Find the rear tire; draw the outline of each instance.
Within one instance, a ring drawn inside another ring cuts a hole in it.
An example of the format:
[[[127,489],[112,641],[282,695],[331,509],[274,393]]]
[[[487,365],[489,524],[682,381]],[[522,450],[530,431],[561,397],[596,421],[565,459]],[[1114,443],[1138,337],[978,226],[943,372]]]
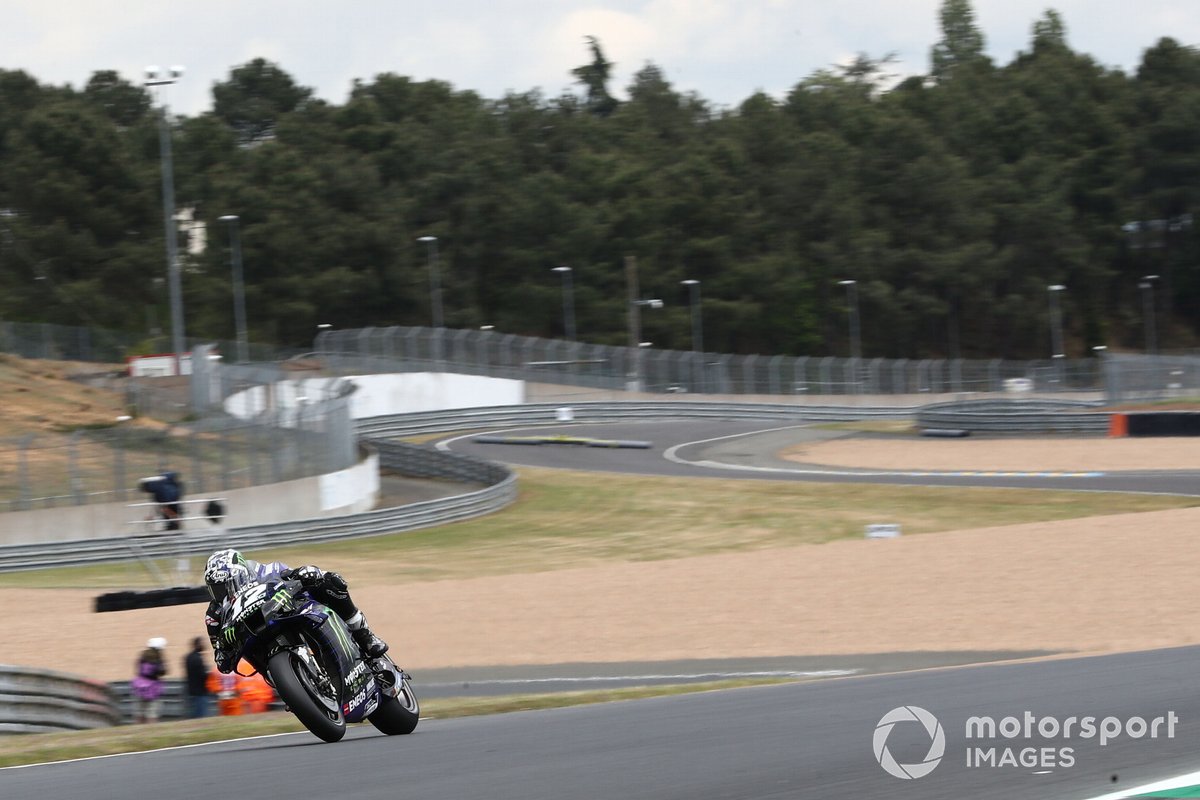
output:
[[[342,739],[346,731],[344,715],[336,698],[326,697],[316,686],[316,676],[309,675],[309,669],[292,650],[282,650],[270,658],[268,668],[277,691],[290,710],[310,732],[326,742],[336,742]]]
[[[388,735],[408,735],[417,727],[420,712],[419,703],[406,679],[398,696],[385,698],[377,709],[368,717],[368,721],[381,732]]]

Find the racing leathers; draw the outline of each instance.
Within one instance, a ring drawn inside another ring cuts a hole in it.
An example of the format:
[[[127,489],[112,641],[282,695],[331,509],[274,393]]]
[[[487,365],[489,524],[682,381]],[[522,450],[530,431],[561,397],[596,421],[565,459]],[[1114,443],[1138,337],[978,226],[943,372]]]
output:
[[[346,581],[337,572],[326,572],[314,566],[305,566],[293,569],[281,562],[260,563],[246,558],[235,551],[224,551],[211,556],[206,574],[206,583],[213,571],[214,561],[235,563],[248,569],[250,579],[256,583],[293,579],[300,580],[313,599],[325,604],[342,618],[365,655],[376,658],[387,652],[389,646],[369,629],[365,617],[351,599]],[[237,667],[237,652],[227,647],[222,635],[226,617],[231,605],[231,596],[227,595],[219,599],[213,598],[207,608],[205,620],[217,668],[222,674],[231,672]]]

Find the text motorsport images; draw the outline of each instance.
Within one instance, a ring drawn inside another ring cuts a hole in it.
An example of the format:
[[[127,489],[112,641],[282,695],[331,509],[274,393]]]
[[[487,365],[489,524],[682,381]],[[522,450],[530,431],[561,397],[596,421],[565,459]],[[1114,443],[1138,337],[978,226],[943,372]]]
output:
[[[1042,769],[1069,768],[1075,766],[1075,748],[1068,743],[1077,740],[1097,740],[1102,747],[1120,738],[1139,739],[1174,738],[1179,718],[1174,711],[1148,719],[1138,716],[1122,719],[1117,717],[1071,716],[1060,719],[1054,716],[1039,716],[1025,710],[1021,716],[1006,716],[999,719],[989,716],[971,716],[965,722],[964,739],[967,743],[965,765],[969,768],[1005,768]],[[944,758],[946,747],[946,734],[939,720],[930,712],[918,706],[900,706],[886,713],[876,726],[873,737],[873,749],[876,760],[887,773],[900,779],[918,779],[931,773]],[[919,723],[928,737],[930,747],[922,760],[912,763],[899,763],[888,748],[888,740],[896,726],[903,723]]]

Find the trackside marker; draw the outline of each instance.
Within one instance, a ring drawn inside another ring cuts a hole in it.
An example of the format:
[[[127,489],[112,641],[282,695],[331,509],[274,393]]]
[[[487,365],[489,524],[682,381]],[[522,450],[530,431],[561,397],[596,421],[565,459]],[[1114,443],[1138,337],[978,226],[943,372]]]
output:
[[[1181,798],[1188,797],[1200,797],[1200,770],[1173,778],[1129,788],[1124,790],[1086,799],[1088,800],[1133,800],[1136,798],[1175,797]],[[1196,788],[1197,792],[1189,794],[1178,794],[1180,789]],[[1164,794],[1168,792],[1173,794]]]

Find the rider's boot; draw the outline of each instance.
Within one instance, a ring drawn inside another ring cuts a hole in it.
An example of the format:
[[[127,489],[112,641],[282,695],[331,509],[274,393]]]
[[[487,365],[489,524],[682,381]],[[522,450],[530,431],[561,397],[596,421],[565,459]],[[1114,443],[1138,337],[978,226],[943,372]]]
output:
[[[360,648],[369,658],[377,658],[385,654],[389,648],[387,643],[371,631],[367,624],[365,616],[359,611],[347,621],[347,625]]]

